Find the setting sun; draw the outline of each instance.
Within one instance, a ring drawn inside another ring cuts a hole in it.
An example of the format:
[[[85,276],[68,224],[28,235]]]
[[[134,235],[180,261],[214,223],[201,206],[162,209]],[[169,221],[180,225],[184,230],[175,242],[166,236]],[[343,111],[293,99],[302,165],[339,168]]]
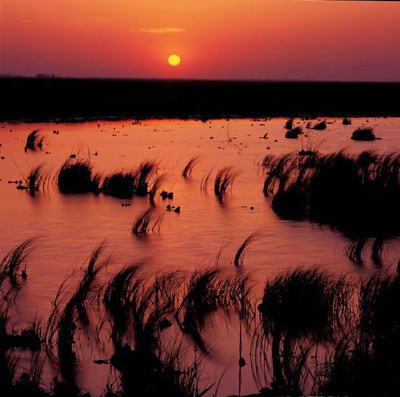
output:
[[[173,54],[168,57],[168,64],[171,66],[176,66],[180,65],[181,61],[180,56]]]

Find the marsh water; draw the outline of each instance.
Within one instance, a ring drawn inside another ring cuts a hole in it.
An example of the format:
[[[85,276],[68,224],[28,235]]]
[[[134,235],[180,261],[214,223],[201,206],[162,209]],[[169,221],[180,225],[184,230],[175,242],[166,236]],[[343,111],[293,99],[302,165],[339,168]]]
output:
[[[344,149],[351,154],[369,150],[381,153],[400,150],[400,118],[352,118],[352,125],[342,125],[342,119],[327,118],[327,130],[320,131],[305,128],[309,120],[295,119],[294,125],[303,125],[305,134],[296,139],[285,139],[284,119],[239,119],[203,121],[164,120],[88,122],[84,123],[2,124],[0,131],[0,190],[1,194],[0,213],[1,256],[25,239],[36,238],[34,250],[29,258],[28,281],[18,301],[19,321],[30,321],[31,312],[46,317],[57,289],[66,276],[80,267],[95,246],[104,240],[113,260],[105,272],[111,274],[124,265],[142,263],[151,271],[180,269],[189,270],[213,266],[232,267],[236,251],[251,233],[258,234],[246,251],[243,266],[260,285],[267,278],[298,266],[319,266],[331,273],[365,275],[375,271],[392,271],[400,256],[400,238],[389,240],[385,245],[382,269],[376,269],[366,254],[364,266],[357,266],[348,259],[345,253],[348,241],[337,231],[305,221],[284,221],[274,214],[262,190],[265,175],[259,165],[266,154],[283,154],[311,147],[324,154]],[[140,212],[149,207],[148,199],[143,197],[124,200],[102,195],[63,195],[59,193],[54,178],[60,165],[72,155],[91,161],[94,171],[104,175],[110,172],[135,168],[142,160],[152,160],[158,163],[157,173],[166,175],[160,189],[175,193],[172,201],[156,196],[156,207],[164,217],[160,228],[144,238],[135,238],[131,232],[133,220]],[[237,348],[224,338],[225,325],[208,332],[212,340],[213,358],[208,360],[209,374],[226,372],[220,388],[220,396],[237,393]],[[214,196],[212,178],[207,189],[200,189],[205,175],[226,166],[232,166],[237,175],[223,205]],[[24,179],[31,169],[42,164],[49,178],[45,189],[32,196],[26,191],[17,189],[13,181]],[[352,132],[359,126],[372,127],[380,139],[372,142],[358,142],[350,139]],[[45,138],[42,150],[24,152],[27,135],[37,128]],[[256,391],[249,367],[244,368],[243,392]],[[192,157],[199,157],[190,177],[182,178],[182,169]],[[99,390],[97,377],[88,376],[91,391]],[[165,210],[168,204],[181,207],[180,213]]]

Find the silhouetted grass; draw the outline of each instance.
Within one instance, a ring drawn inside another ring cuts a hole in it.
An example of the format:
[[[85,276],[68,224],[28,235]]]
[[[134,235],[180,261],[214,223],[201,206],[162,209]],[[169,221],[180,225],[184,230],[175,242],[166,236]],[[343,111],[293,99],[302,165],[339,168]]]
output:
[[[349,308],[347,299],[350,295],[350,291],[343,278],[333,279],[325,274],[316,270],[305,270],[297,269],[266,282],[262,302],[259,308],[261,319],[262,335],[255,335],[253,359],[253,372],[259,384],[266,383],[265,371],[269,359],[266,353],[266,342],[271,338],[271,354],[272,370],[271,393],[282,393],[290,395],[302,395],[305,387],[308,368],[307,364],[312,345],[320,342],[325,343],[334,341],[337,334],[344,328],[344,324]]]
[[[20,269],[24,264],[26,267],[26,259],[32,248],[33,240],[26,240],[8,253],[3,259],[0,264],[0,289],[3,295],[0,301],[0,389],[3,394],[9,396],[17,396],[21,395],[21,381],[25,378],[29,378],[29,390],[26,390],[26,396],[31,395],[37,386],[41,374],[38,370],[35,378],[33,370],[40,368],[35,364],[37,355],[34,353],[39,351],[43,340],[42,330],[40,324],[36,319],[27,327],[19,327],[18,324],[9,325],[10,319],[14,317],[12,312],[14,308],[19,290],[23,286],[22,282],[25,278],[21,275],[21,280],[18,279]],[[19,358],[14,352],[31,351],[32,359],[30,374],[20,374],[20,379],[16,381]],[[6,280],[8,284],[8,289],[5,293],[3,288]]]
[[[203,357],[215,358],[213,348],[218,342],[215,328],[211,343],[209,331],[217,324],[224,324],[224,341],[232,337],[239,346],[239,394],[241,394],[242,368],[246,365],[247,353],[243,341],[245,334],[251,339],[250,360],[254,379],[261,390],[258,396],[303,395],[393,396],[399,389],[398,369],[400,360],[400,280],[399,275],[378,274],[362,280],[333,276],[319,270],[295,269],[266,280],[261,298],[248,275],[224,271],[220,268],[205,269],[189,274],[179,271],[155,273],[145,265],[122,268],[107,282],[100,273],[109,262],[102,243],[92,253],[76,283],[71,276],[62,284],[55,298],[46,333],[47,352],[42,351],[43,339],[38,320],[25,329],[8,323],[15,310],[11,303],[0,299],[0,388],[4,396],[85,397],[83,378],[78,377],[83,340],[92,347],[86,354],[96,355],[95,351],[107,352],[102,364],[110,365],[115,381],[109,389],[98,392],[110,396],[154,396],[201,397],[220,384],[201,376]],[[1,265],[2,283],[9,279],[9,272],[17,275],[26,258],[30,245],[25,241],[6,256]],[[239,338],[229,321],[233,318],[239,322]],[[46,352],[52,367],[42,372]],[[49,385],[48,370],[55,376]],[[56,355],[50,354],[55,344]],[[25,364],[23,368],[18,364],[23,359]]]
[[[38,166],[33,168],[25,179],[25,185],[18,185],[17,188],[22,189],[26,189],[31,196],[35,196],[41,189],[45,188],[49,181],[49,176],[43,173],[43,165]]]
[[[135,188],[135,175],[133,171],[127,171],[125,172],[117,172],[105,177],[102,183],[102,187],[101,189],[104,194],[113,196],[119,198],[125,199],[129,199],[134,196]]]
[[[148,191],[149,183],[149,179],[156,170],[157,166],[155,162],[149,161],[144,161],[139,165],[135,171],[135,178],[134,189],[135,195],[142,196],[147,195]]]
[[[398,370],[400,362],[400,317],[398,307],[400,299],[400,280],[398,275],[381,277],[374,275],[360,284],[358,300],[359,306],[359,318],[353,331],[345,336],[342,341],[335,346],[333,358],[322,375],[322,381],[319,389],[325,395],[346,394],[352,396],[390,396],[398,394],[400,383],[398,375]]]
[[[239,248],[235,255],[234,262],[234,266],[239,266],[243,265],[244,255],[245,251],[249,244],[251,244],[259,235],[256,233],[251,233],[246,239]]]
[[[315,124],[313,127],[314,130],[325,130],[327,127],[326,121],[324,120],[322,121],[321,121]]]
[[[22,266],[26,265],[26,259],[32,250],[33,246],[34,239],[28,239],[23,242],[11,251],[4,257],[0,263],[0,286],[2,290],[3,283],[7,280],[9,285],[7,291],[3,295],[3,300],[8,300],[10,295],[18,293],[20,285],[23,280],[23,278],[19,272]],[[23,271],[26,275],[26,271],[24,268]]]
[[[160,229],[163,216],[156,212],[156,211],[152,206],[150,208],[141,212],[136,218],[133,223],[132,228],[132,233],[136,236],[144,236],[150,232],[158,231],[158,233]]]
[[[136,169],[127,171],[116,172],[109,175],[104,178],[101,191],[105,194],[113,196],[118,198],[129,199],[136,195],[141,196],[145,196],[150,192],[148,191],[149,185],[149,179],[156,169],[156,163],[148,161],[144,161]]]
[[[319,147],[321,146],[322,142],[321,142],[318,144],[313,143],[310,139],[305,146],[303,141],[302,144],[302,146],[298,153],[301,156],[313,156],[317,155],[319,151]]]
[[[352,140],[361,141],[373,141],[380,138],[376,137],[373,131],[373,128],[369,127],[365,128],[366,127],[358,127],[352,134],[351,138]]]
[[[155,197],[162,184],[166,178],[166,174],[158,176],[154,179],[152,183],[151,188],[148,193],[149,195],[149,201],[150,203],[154,208],[155,204]],[[172,193],[166,193],[166,197],[171,197]],[[163,198],[164,197],[163,192],[161,194]]]
[[[226,195],[228,189],[231,188],[234,181],[237,175],[233,170],[232,167],[226,167],[217,171],[214,182],[214,191],[215,195],[220,203],[224,203]]]
[[[92,166],[88,160],[78,159],[67,159],[60,168],[57,175],[57,182],[60,192],[65,194],[72,193],[86,193],[91,192],[98,193],[99,189],[100,179],[99,175],[93,174]]]
[[[202,192],[206,192],[208,188],[208,185],[212,175],[213,170],[210,170],[206,176],[202,177],[202,179],[200,185],[200,189]]]
[[[182,171],[182,176],[185,178],[189,177],[191,174],[195,165],[198,163],[199,159],[199,157],[198,156],[190,159],[189,161],[185,166]]]
[[[348,155],[341,151],[333,154],[308,157],[290,154],[277,157],[267,156],[263,163],[267,173],[264,183],[264,194],[272,199],[272,208],[281,218],[296,220],[306,219],[319,224],[326,224],[341,232],[350,239],[351,245],[348,251],[350,258],[362,263],[361,250],[368,238],[374,239],[370,258],[376,265],[380,265],[384,243],[389,238],[400,235],[400,214],[396,207],[400,197],[400,154],[392,153],[377,155],[370,152],[363,152],[357,155]]]
[[[39,130],[33,130],[27,137],[25,147],[24,149],[26,153],[29,150],[35,151],[38,149],[42,150],[45,137],[39,135]]]
[[[92,253],[79,283],[69,299],[64,303],[66,291],[62,291],[65,286],[65,281],[61,286],[53,303],[53,310],[49,319],[46,332],[48,345],[52,346],[53,340],[56,336],[57,355],[61,378],[61,382],[58,382],[58,388],[68,395],[76,396],[80,394],[80,389],[78,386],[76,378],[78,370],[78,359],[74,347],[77,341],[76,335],[79,327],[86,328],[89,326],[88,302],[89,294],[93,291],[97,276],[99,272],[107,263],[107,261],[97,264],[104,249],[104,244],[100,244]]]
[[[179,339],[170,345],[164,340],[163,336],[172,325],[171,321],[173,314],[176,309],[176,301],[178,297],[178,291],[182,283],[182,278],[178,277],[177,273],[168,273],[155,277],[152,281],[143,273],[143,269],[138,266],[134,266],[120,271],[107,286],[104,295],[104,302],[112,327],[111,337],[114,345],[114,353],[111,359],[111,365],[120,373],[121,387],[124,395],[147,395],[195,396],[199,396],[198,388],[199,366],[196,360],[188,367],[184,365]]]
[[[299,126],[296,127],[291,129],[290,129],[286,132],[285,137],[288,139],[297,139],[299,135],[303,133],[302,128]]]
[[[286,129],[290,130],[294,127],[293,126],[294,119],[288,119],[285,124],[284,127]]]

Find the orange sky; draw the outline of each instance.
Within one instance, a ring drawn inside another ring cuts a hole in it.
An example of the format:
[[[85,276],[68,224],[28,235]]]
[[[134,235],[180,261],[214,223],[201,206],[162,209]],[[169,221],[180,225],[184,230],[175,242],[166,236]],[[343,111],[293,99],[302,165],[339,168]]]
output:
[[[53,73],[64,76],[212,78],[225,79],[304,79],[333,80],[400,80],[400,2],[358,2],[290,0],[1,0],[0,73],[35,75],[39,73]],[[167,56],[174,52],[181,56],[182,64],[175,69],[167,64]]]

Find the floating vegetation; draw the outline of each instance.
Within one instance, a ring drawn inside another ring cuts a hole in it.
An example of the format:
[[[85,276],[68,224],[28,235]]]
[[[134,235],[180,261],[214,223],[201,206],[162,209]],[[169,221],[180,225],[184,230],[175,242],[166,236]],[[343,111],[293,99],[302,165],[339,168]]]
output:
[[[358,127],[353,133],[351,137],[352,140],[361,141],[373,141],[379,139],[381,139],[376,137],[374,133],[373,128],[369,127],[365,128],[361,127]]]
[[[214,191],[215,195],[220,203],[222,203],[225,201],[227,190],[232,187],[232,185],[237,175],[233,170],[232,167],[226,167],[217,171],[214,182]]]
[[[291,154],[276,157],[266,156],[263,164],[267,172],[264,184],[264,194],[272,199],[271,203],[274,211],[284,219],[298,220],[306,219],[319,224],[326,224],[343,233],[351,242],[348,252],[350,258],[358,263],[362,263],[361,252],[367,239],[373,239],[371,258],[376,265],[380,265],[384,242],[389,238],[400,235],[400,214],[397,207],[400,197],[400,153],[390,153],[378,155],[370,152],[363,152],[358,155],[348,155],[342,152],[332,154],[307,157]]]
[[[45,137],[39,135],[39,130],[33,130],[27,137],[25,147],[24,149],[26,153],[29,150],[34,151],[39,150],[37,149],[42,150]]]

